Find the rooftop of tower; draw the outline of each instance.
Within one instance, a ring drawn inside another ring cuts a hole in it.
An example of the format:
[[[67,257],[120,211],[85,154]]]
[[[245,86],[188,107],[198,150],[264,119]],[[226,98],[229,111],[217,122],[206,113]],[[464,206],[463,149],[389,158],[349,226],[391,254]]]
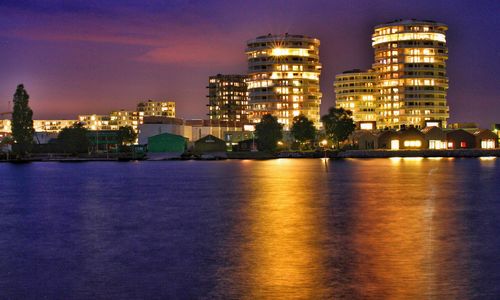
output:
[[[292,34],[287,33],[281,34],[272,34],[270,33],[266,35],[262,35],[252,39],[248,40],[247,43],[250,43],[264,41],[283,40],[287,39],[288,40],[293,40],[295,39],[300,40],[304,39],[313,40],[317,41],[319,44],[319,39],[312,37],[304,35]]]
[[[386,27],[384,26],[403,25],[427,25],[442,26],[447,27],[447,25],[443,23],[437,22],[432,20],[428,20],[408,19],[397,19],[392,21],[391,21],[381,24],[375,26],[375,28]]]

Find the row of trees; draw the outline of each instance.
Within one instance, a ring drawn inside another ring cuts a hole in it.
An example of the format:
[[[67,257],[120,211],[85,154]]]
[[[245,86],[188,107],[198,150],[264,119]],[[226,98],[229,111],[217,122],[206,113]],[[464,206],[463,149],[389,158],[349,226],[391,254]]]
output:
[[[337,149],[340,148],[340,143],[346,140],[355,129],[355,124],[352,118],[352,112],[341,108],[332,107],[327,114],[321,117],[321,121],[323,124],[324,132],[318,132],[313,122],[303,115],[299,115],[293,119],[293,123],[290,130],[293,137],[298,144],[298,148],[302,150],[313,149],[316,143],[319,139],[326,139],[333,142]],[[269,114],[263,116],[260,122],[256,126],[256,135],[258,139],[259,150],[273,152],[277,150],[278,144],[283,139],[283,125],[279,123],[277,118]]]
[[[91,146],[92,142],[89,138],[88,129],[86,129],[82,123],[75,123],[73,126],[62,129],[57,138],[57,143],[60,145],[64,152],[73,153],[75,154],[88,152]],[[119,128],[117,135],[117,143],[122,146],[126,145],[130,145],[134,143],[137,137],[137,135],[131,126],[125,126]]]
[[[29,95],[21,83],[17,88],[13,98],[12,129],[12,137],[4,137],[0,142],[0,146],[7,144],[15,144],[13,149],[19,157],[25,156],[33,150],[34,142],[34,137],[35,131],[33,127],[33,112],[29,105]],[[56,143],[60,151],[75,154],[88,152],[92,142],[89,138],[89,133],[82,123],[75,123],[73,126],[62,129],[58,136]],[[119,127],[117,135],[117,142],[121,145],[129,145],[135,142],[137,135],[131,126]]]
[[[302,150],[310,149],[314,148],[315,142],[320,138],[325,138],[330,140],[339,148],[341,142],[347,139],[350,134],[354,131],[355,125],[352,119],[352,112],[341,108],[336,108],[332,107],[327,114],[321,117],[321,121],[324,126],[324,133],[319,133],[315,127],[313,122],[303,115],[299,115],[293,119],[293,123],[291,127],[291,133],[298,144],[298,148]],[[29,96],[21,83],[17,88],[13,98],[14,107],[12,117],[12,137],[16,145],[15,150],[19,156],[23,156],[30,152],[33,145],[33,137],[35,132],[33,126],[33,112],[29,106]],[[283,125],[279,123],[276,117],[269,114],[263,116],[260,123],[256,124],[256,133],[258,140],[258,145],[260,150],[273,152],[277,150],[278,144],[283,138]],[[82,153],[87,152],[90,146],[91,142],[88,137],[88,130],[80,123],[76,123],[71,127],[63,129],[59,135],[57,141],[65,152],[74,153]],[[130,126],[125,127],[120,127],[118,135],[119,143],[123,145],[132,144],[136,138],[136,134]]]

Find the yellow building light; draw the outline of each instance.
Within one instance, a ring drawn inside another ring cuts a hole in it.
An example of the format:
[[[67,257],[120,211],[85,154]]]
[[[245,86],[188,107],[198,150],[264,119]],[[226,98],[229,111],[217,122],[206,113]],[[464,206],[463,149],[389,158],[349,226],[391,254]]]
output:
[[[271,49],[271,56],[305,56],[303,57],[309,56],[309,53],[307,49],[286,48],[285,48],[278,47]]]
[[[399,140],[391,140],[391,150],[399,150]]]
[[[430,33],[416,32],[414,33],[405,33],[393,34],[374,36],[372,39],[372,46],[383,43],[412,40],[430,40],[437,41],[445,43],[447,39],[443,33]]]
[[[408,140],[404,141],[404,146],[407,148],[420,148],[421,146],[422,145],[420,140]]]

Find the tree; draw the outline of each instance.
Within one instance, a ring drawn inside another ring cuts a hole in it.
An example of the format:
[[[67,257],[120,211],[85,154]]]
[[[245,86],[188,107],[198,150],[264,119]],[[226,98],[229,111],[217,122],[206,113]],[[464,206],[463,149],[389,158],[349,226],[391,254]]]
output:
[[[295,139],[295,140],[299,141],[301,145],[305,144],[305,143],[309,144],[315,139],[316,133],[316,128],[314,127],[314,123],[305,116],[301,114],[301,115],[294,117],[293,122],[291,129],[291,132]]]
[[[135,132],[131,126],[121,126],[120,128],[119,126],[119,131],[118,136],[119,134],[119,140],[122,145],[130,145],[135,143],[137,137],[137,133]]]
[[[258,139],[258,146],[259,150],[264,151],[272,152],[276,151],[278,142],[283,138],[282,129],[283,125],[278,122],[277,118],[269,114],[267,114],[262,117],[261,122],[256,125],[255,132]]]
[[[29,96],[24,88],[23,84],[19,84],[14,95],[13,99],[12,128],[12,135],[16,144],[15,151],[21,156],[23,156],[29,152],[33,144],[33,137],[35,132],[33,126],[33,112],[29,106]]]
[[[321,120],[325,128],[325,132],[330,139],[337,145],[337,148],[340,148],[340,142],[345,141],[354,130],[356,126],[352,118],[352,112],[348,110],[344,110],[343,108],[339,108],[331,107],[327,115],[322,116]]]
[[[64,152],[68,152],[73,154],[84,153],[88,151],[89,146],[90,142],[88,136],[88,129],[84,128],[82,123],[75,123],[73,126],[62,129],[58,136],[57,140],[60,144]]]

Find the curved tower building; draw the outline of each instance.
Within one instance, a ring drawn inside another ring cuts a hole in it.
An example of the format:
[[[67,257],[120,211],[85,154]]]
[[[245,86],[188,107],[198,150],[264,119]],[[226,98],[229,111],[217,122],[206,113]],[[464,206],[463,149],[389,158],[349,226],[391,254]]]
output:
[[[372,44],[375,54],[375,59],[373,67],[377,74],[377,98],[378,128],[399,128],[412,125],[418,129],[430,125],[445,127],[449,114],[449,108],[447,104],[447,98],[448,80],[446,70],[446,62],[448,55],[446,36],[447,25],[431,21],[405,20],[399,20],[376,26],[372,38]]]
[[[283,124],[285,129],[289,129],[292,123],[293,117],[302,114],[314,122],[315,126],[320,127],[320,111],[321,95],[319,83],[319,78],[321,70],[321,65],[319,61],[319,50],[320,40],[302,35],[269,35],[247,41],[246,53],[248,58],[248,83],[249,101],[251,112],[250,119],[255,123],[259,122],[262,116],[269,113],[277,117],[279,122]]]

